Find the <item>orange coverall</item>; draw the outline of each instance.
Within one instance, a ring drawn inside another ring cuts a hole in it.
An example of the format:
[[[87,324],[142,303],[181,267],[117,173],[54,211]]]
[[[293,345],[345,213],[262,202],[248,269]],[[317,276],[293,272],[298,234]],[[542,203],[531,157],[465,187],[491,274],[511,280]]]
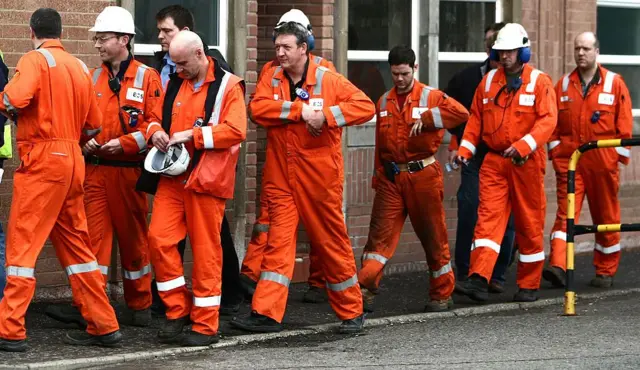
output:
[[[396,89],[390,90],[381,97],[377,106],[376,145],[374,187],[376,191],[372,211],[369,235],[362,258],[362,267],[358,274],[359,283],[372,292],[376,292],[386,263],[394,254],[407,214],[423,246],[430,271],[430,299],[439,301],[449,299],[454,289],[455,280],[451,266],[443,198],[444,191],[442,169],[434,157],[444,136],[444,129],[451,129],[468,120],[469,113],[461,104],[441,91],[430,87],[415,80],[412,91],[408,94],[403,106],[399,107]],[[410,163],[414,168],[406,169],[394,176],[394,183],[386,177],[383,163],[394,163],[403,167]],[[420,135],[408,137],[413,125],[418,118],[425,124]]]
[[[375,107],[369,98],[341,75],[334,73],[310,60],[303,88],[310,94],[308,103],[324,113],[327,121],[319,137],[314,137],[309,133],[301,116],[304,102],[300,98],[290,101],[289,84],[282,68],[276,68],[272,75],[264,74],[258,82],[255,96],[249,105],[252,120],[267,129],[267,154],[263,182],[264,195],[268,202],[270,225],[267,245],[263,254],[260,278],[253,298],[252,307],[257,313],[281,322],[285,312],[289,286],[293,273],[296,248],[297,225],[301,219],[310,238],[314,241],[326,283],[330,303],[340,320],[349,320],[362,315],[362,298],[357,279],[355,262],[342,212],[342,201],[344,173],[341,140],[342,126],[361,124],[371,119],[375,113]]]
[[[14,76],[0,95],[0,112],[17,113],[17,146],[21,162],[14,175],[13,196],[7,232],[7,281],[4,298],[0,304],[0,337],[12,340],[26,339],[24,317],[36,287],[34,267],[47,238],[51,239],[58,258],[68,274],[74,299],[88,324],[87,332],[93,335],[107,335],[119,329],[115,314],[105,293],[105,283],[95,257],[91,251],[83,200],[84,162],[79,144],[83,132],[85,139],[99,133],[102,116],[98,108],[87,67],[79,60],[66,52],[59,40],[49,40],[36,50],[28,53],[19,60]]]
[[[566,269],[567,176],[569,159],[573,153],[580,145],[590,141],[631,137],[633,123],[631,97],[622,77],[600,66],[598,66],[599,78],[583,96],[580,76],[577,70],[565,75],[556,85],[558,112],[558,124],[549,142],[549,154],[556,172],[558,206],[555,223],[551,235],[551,246],[550,265]],[[593,224],[620,224],[620,207],[618,199],[619,181],[618,163],[629,164],[631,149],[620,147],[591,150],[582,155],[575,173],[575,221],[577,225],[585,193],[589,202]],[[620,258],[620,233],[597,233],[596,238],[594,264],[598,275],[614,276],[617,270]]]
[[[147,240],[148,228],[147,224],[148,202],[146,194],[135,190],[135,186],[141,172],[140,162],[145,159],[142,153],[148,149],[145,136],[146,128],[144,114],[153,110],[156,105],[161,102],[162,88],[159,74],[136,60],[131,60],[121,82],[121,90],[118,98],[110,89],[108,83],[110,77],[109,66],[103,65],[91,72],[99,108],[103,114],[103,130],[95,139],[101,145],[112,139],[118,138],[124,153],[117,155],[109,155],[98,151],[87,158],[85,185],[85,206],[93,251],[106,278],[111,260],[111,254],[114,230],[117,236],[123,271],[123,283],[125,300],[129,308],[136,310],[146,310],[151,304],[151,267]],[[136,121],[130,120],[130,114],[120,107],[135,108],[142,112],[138,116]],[[123,132],[123,123],[127,131]]]
[[[543,241],[546,201],[544,186],[546,155],[544,148],[556,125],[557,111],[553,86],[549,76],[525,63],[521,74],[522,84],[514,93],[506,90],[506,76],[503,68],[493,70],[486,74],[476,91],[469,119],[459,149],[459,155],[468,159],[474,154],[476,145],[482,140],[486,143],[489,149],[480,171],[480,181],[478,219],[474,234],[469,275],[477,274],[489,281],[500,250],[500,246],[510,213],[513,209],[519,256],[517,283],[519,288],[535,290],[539,288],[544,259]],[[511,158],[502,157],[502,153],[513,145],[521,158],[529,157],[521,167],[513,163]]]
[[[262,188],[260,200],[260,213],[255,223],[251,239],[241,266],[241,272],[256,282],[259,280],[260,272],[260,268],[263,256],[263,251],[266,246],[269,227],[269,216],[267,199],[263,196],[264,191]],[[309,256],[310,261],[308,285],[324,289],[325,283],[317,252],[317,248],[314,248],[315,243],[312,239],[310,242],[311,246]],[[332,62],[319,56],[316,56],[310,53],[309,58],[319,65],[327,68],[333,72],[336,72],[336,68]],[[262,68],[259,79],[265,74],[271,76],[279,63],[276,59],[269,62]]]
[[[193,142],[184,143],[192,159],[195,150],[205,150],[199,163],[194,169],[191,164],[186,173],[173,177],[162,176],[154,199],[152,215],[149,231],[149,246],[160,297],[167,308],[166,315],[168,319],[175,320],[190,315],[193,324],[192,331],[207,335],[214,335],[218,332],[221,289],[222,255],[220,231],[225,209],[226,199],[198,186],[199,175],[208,173],[205,167],[213,164],[206,160],[207,152],[221,152],[238,149],[246,134],[247,119],[243,85],[238,77],[226,72],[227,82],[223,81],[220,90],[223,94],[219,114],[219,122],[211,122],[206,126],[193,128],[197,119],[205,117],[205,102],[209,85],[215,80],[213,59],[209,58],[209,69],[201,87],[196,88],[193,80],[184,80],[173,105],[170,137],[177,132],[193,129]],[[176,245],[189,234],[193,256],[192,286],[193,298],[186,286],[182,261]],[[151,114],[147,140],[156,132],[162,129],[162,104],[158,104]],[[232,194],[234,185],[232,181],[219,191]],[[235,174],[235,163],[228,163],[227,169]]]

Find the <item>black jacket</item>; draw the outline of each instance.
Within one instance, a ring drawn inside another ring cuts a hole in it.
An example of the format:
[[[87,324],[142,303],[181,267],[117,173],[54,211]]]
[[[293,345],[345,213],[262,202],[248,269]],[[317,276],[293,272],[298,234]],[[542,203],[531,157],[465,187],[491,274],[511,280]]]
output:
[[[490,69],[488,58],[483,63],[469,67],[459,72],[449,81],[445,91],[446,94],[454,98],[470,111],[476,89],[481,82],[484,76]],[[461,142],[466,122],[465,123],[449,130],[449,132],[457,137],[459,143]],[[476,157],[483,157],[488,150],[485,144],[481,143],[477,146]]]
[[[216,49],[208,49],[208,44],[202,34],[198,32],[196,32],[201,39],[205,48],[208,56],[212,57],[220,64],[221,68],[231,73],[234,73],[230,66],[228,64],[225,59],[220,52]],[[151,66],[159,72],[161,71],[162,65],[162,61],[166,53],[167,52],[161,51],[154,53],[154,64]]]

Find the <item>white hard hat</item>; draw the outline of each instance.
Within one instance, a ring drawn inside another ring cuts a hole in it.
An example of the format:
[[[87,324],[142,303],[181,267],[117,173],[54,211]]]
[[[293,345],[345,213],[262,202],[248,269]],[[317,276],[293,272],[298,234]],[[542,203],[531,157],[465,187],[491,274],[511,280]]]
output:
[[[291,9],[291,10],[282,15],[275,28],[277,29],[287,23],[292,22],[298,23],[308,30],[311,30],[311,26],[310,22],[308,18],[301,10],[297,9]]]
[[[135,27],[132,15],[124,8],[116,6],[108,6],[100,13],[96,19],[94,27],[88,30],[92,32],[111,32],[135,35]]]
[[[182,144],[170,146],[165,154],[154,147],[150,150],[145,159],[144,168],[151,173],[158,173],[170,176],[176,176],[182,174],[187,170],[190,160],[189,154],[183,143]]]
[[[499,31],[495,42],[492,48],[495,50],[512,50],[526,47],[530,47],[530,42],[526,31],[523,26],[517,23],[508,23]]]

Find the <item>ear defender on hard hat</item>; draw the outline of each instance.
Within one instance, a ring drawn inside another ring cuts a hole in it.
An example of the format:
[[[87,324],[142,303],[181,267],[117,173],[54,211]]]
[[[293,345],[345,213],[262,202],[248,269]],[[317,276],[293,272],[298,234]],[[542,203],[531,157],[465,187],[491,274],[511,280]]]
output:
[[[531,51],[530,47],[523,47],[518,49],[518,61],[522,63],[527,63],[530,61],[531,55]],[[492,48],[490,52],[489,58],[494,61],[499,62],[499,56],[498,51]],[[524,36],[523,40],[523,44],[526,44],[528,42],[528,38]]]

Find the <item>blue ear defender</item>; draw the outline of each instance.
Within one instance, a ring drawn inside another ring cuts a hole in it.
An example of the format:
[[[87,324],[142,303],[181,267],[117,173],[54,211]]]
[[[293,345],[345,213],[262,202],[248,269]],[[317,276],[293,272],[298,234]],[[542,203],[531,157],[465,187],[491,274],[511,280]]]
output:
[[[308,50],[310,51],[314,49],[315,45],[315,38],[312,32],[312,28],[310,24],[306,29],[305,27],[297,23],[301,28],[303,28],[306,30],[307,34],[307,38],[306,42],[308,46]],[[272,35],[272,41],[275,42],[276,36],[275,29]]]
[[[530,61],[531,57],[531,51],[530,47],[523,47],[519,49],[518,50],[518,60],[522,63],[527,63]],[[499,61],[499,58],[498,51],[492,48],[490,52],[489,59],[495,61]],[[527,43],[528,42],[528,38],[524,37],[523,40],[523,45]]]

